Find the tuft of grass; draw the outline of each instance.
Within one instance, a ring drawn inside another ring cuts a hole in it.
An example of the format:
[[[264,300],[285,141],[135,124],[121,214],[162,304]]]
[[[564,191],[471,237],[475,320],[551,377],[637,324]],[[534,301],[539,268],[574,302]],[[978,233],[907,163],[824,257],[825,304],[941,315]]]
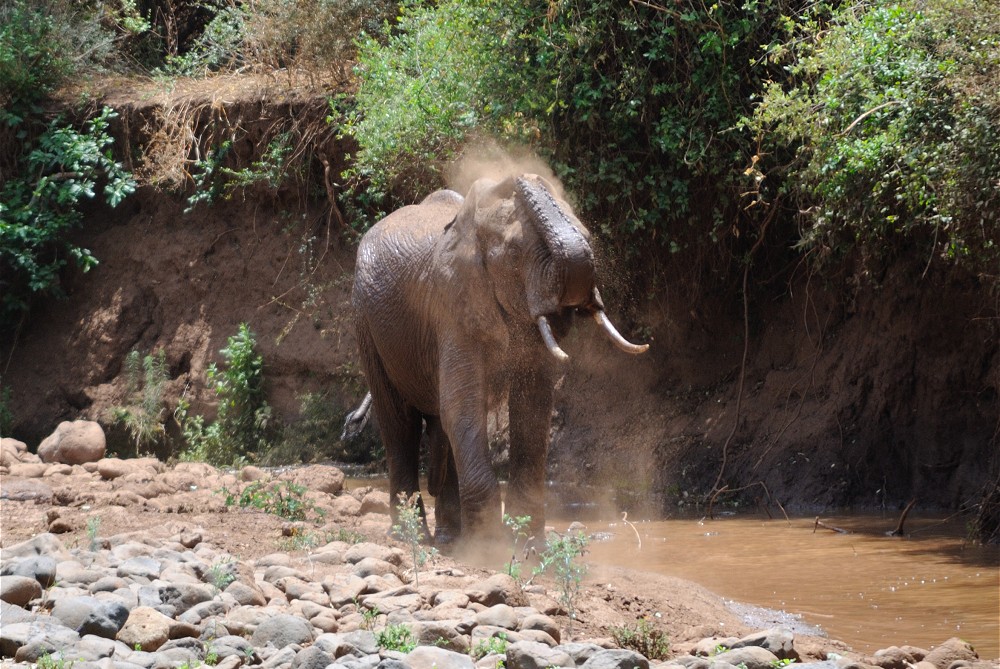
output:
[[[634,623],[611,627],[611,633],[613,638],[620,647],[634,650],[650,659],[666,659],[670,652],[670,643],[667,634],[652,623],[646,618],[642,618]]]
[[[400,624],[389,624],[381,631],[376,633],[376,640],[380,647],[386,650],[396,651],[404,653],[408,653],[417,647],[417,641],[410,629],[404,625]]]

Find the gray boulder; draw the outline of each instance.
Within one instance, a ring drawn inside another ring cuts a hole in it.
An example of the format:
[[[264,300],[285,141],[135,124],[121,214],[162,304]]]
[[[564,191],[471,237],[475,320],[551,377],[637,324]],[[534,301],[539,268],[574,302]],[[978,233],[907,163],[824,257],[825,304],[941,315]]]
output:
[[[119,602],[113,601],[103,601],[90,596],[77,596],[58,599],[53,607],[51,615],[67,627],[82,635],[91,634],[106,638],[114,639],[125,623],[129,615],[127,608]]]
[[[545,669],[549,667],[575,667],[576,663],[570,655],[559,649],[550,647],[545,644],[533,641],[519,641],[508,645],[506,669]]]
[[[475,665],[468,655],[432,646],[420,646],[407,654],[405,661],[412,669],[474,669]]]
[[[79,634],[63,625],[57,620],[50,617],[39,617],[34,620],[13,623],[0,626],[0,657],[15,657],[19,649],[35,642],[48,642],[49,653],[62,650],[70,650],[76,646],[80,638]]]
[[[256,647],[261,647],[267,645],[280,649],[293,644],[304,645],[313,641],[312,626],[305,620],[299,617],[287,614],[279,614],[264,619],[257,627],[251,638],[251,644]]]
[[[786,628],[776,627],[745,636],[730,645],[731,650],[751,646],[762,647],[774,654],[779,660],[799,660],[799,654],[794,648],[794,634]]]
[[[712,659],[717,662],[726,662],[735,666],[743,665],[747,669],[773,669],[774,664],[778,662],[778,658],[772,653],[766,649],[758,646],[748,646],[731,650],[715,655]]]
[[[626,649],[604,649],[593,654],[581,665],[581,669],[649,669],[649,661],[642,654]]]
[[[56,579],[56,560],[48,555],[26,557],[6,565],[0,572],[3,576],[10,575],[28,576],[38,581],[42,588],[47,588],[53,585]]]

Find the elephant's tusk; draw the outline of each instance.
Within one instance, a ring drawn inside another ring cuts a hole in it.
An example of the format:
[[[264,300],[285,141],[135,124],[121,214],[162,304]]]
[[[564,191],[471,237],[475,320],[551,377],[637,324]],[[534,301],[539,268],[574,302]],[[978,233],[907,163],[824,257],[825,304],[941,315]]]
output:
[[[637,345],[630,342],[623,337],[616,329],[606,315],[603,310],[596,310],[593,315],[596,322],[600,325],[602,329],[620,350],[632,354],[640,354],[648,350],[649,346],[648,344]]]
[[[569,356],[561,349],[556,341],[546,317],[543,315],[537,318],[536,322],[542,337],[548,349],[556,359],[562,362],[568,360]]]

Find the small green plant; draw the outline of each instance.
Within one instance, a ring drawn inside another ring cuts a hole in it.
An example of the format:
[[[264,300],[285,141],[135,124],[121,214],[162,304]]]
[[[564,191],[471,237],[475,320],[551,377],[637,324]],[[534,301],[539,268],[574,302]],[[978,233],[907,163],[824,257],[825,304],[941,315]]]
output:
[[[494,636],[480,641],[470,650],[470,655],[474,660],[478,660],[491,654],[505,655],[509,642],[507,634],[503,632],[500,632]]]
[[[37,665],[37,669],[71,669],[74,663],[74,660],[67,660],[60,654],[55,655],[47,653],[38,658]]]
[[[712,656],[721,654],[726,652],[730,650],[726,645],[718,644],[713,648],[712,652]]]
[[[559,591],[558,601],[565,607],[569,620],[569,634],[572,635],[572,625],[576,615],[576,603],[582,588],[582,582],[587,572],[587,565],[577,561],[584,554],[589,541],[585,534],[579,532],[574,535],[563,535],[551,531],[543,552],[539,554],[539,564],[533,569],[533,577],[551,571]]]
[[[522,560],[518,558],[518,552],[523,549],[529,537],[526,531],[530,524],[532,516],[528,515],[513,517],[505,512],[502,517],[503,523],[511,532],[513,538],[511,560],[504,565],[506,573],[517,580],[520,580],[522,569]]]
[[[669,656],[670,644],[666,633],[654,625],[646,618],[641,618],[636,623],[617,626],[611,628],[612,637],[619,647],[635,650],[649,659],[664,659]]]
[[[223,560],[212,564],[209,568],[207,576],[208,582],[218,590],[221,591],[225,590],[236,578],[233,564],[227,560]]]
[[[213,363],[207,370],[208,381],[219,401],[216,421],[208,424],[202,415],[190,415],[188,402],[181,401],[175,414],[187,445],[181,459],[203,460],[218,466],[230,466],[241,462],[250,457],[256,457],[268,447],[273,430],[271,423],[272,412],[265,399],[263,359],[256,351],[256,338],[246,323],[241,323],[237,334],[228,338],[226,347],[220,351],[225,360],[224,368],[220,368]]]
[[[188,199],[188,206],[184,213],[189,213],[201,202],[209,204],[220,199],[229,200],[235,192],[257,184],[262,184],[273,190],[278,188],[286,178],[288,157],[293,148],[291,133],[286,132],[279,135],[269,142],[260,159],[253,162],[250,167],[235,169],[225,166],[225,160],[233,145],[229,140],[225,141],[216,149],[208,152],[205,159],[197,162],[192,169],[192,175],[195,185],[195,191]]]
[[[112,423],[124,425],[135,447],[135,456],[138,457],[142,451],[165,439],[166,433],[164,421],[166,416],[166,410],[163,400],[164,388],[169,377],[165,357],[165,353],[162,349],[158,353],[141,356],[137,350],[133,350],[126,357],[125,363],[126,381],[126,403],[109,408],[109,413]]]
[[[418,492],[408,499],[401,493],[397,507],[397,521],[391,529],[396,537],[409,545],[414,565],[414,585],[419,586],[419,569],[428,561],[437,556],[436,548],[425,549],[422,543],[426,536],[424,532],[425,527],[420,505]]]
[[[271,482],[255,481],[250,483],[238,492],[232,491],[224,487],[218,491],[224,495],[226,506],[237,506],[241,508],[255,508],[290,521],[306,521],[311,512],[318,519],[322,519],[324,512],[306,499],[304,495],[307,490],[305,486],[289,481]]]
[[[374,632],[374,630],[381,612],[376,605],[375,605],[370,608],[366,608],[360,604],[356,598],[354,602],[361,614],[362,618],[361,628],[365,630]]]
[[[389,624],[381,631],[376,633],[376,639],[380,648],[404,653],[408,653],[417,647],[417,641],[409,628],[401,624]]]
[[[86,532],[89,542],[89,547],[92,552],[97,550],[101,547],[98,538],[101,522],[101,518],[98,516],[92,516],[87,520],[86,527]]]
[[[793,664],[797,661],[792,658],[787,658],[783,659],[778,659],[770,661],[769,665],[775,669],[783,669],[788,666]]]

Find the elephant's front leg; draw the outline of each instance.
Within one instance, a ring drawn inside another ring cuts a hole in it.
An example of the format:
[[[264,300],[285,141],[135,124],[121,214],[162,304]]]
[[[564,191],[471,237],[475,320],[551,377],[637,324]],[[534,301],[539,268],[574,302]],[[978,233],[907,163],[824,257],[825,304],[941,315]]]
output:
[[[462,525],[458,478],[454,455],[447,436],[444,431],[439,416],[426,416],[427,426],[426,433],[429,446],[428,471],[428,491],[435,499],[435,523],[434,540],[436,544],[445,545],[453,543],[460,536]]]
[[[528,534],[540,542],[544,540],[545,510],[545,483],[546,465],[553,400],[553,381],[544,368],[523,370],[513,378],[509,394],[510,474],[506,497],[506,513],[512,517],[530,516],[531,520],[528,526]]]
[[[484,370],[474,359],[454,357],[450,360],[443,355],[440,385],[441,390],[440,405],[442,426],[452,446],[461,510],[461,526],[464,538],[491,538],[501,536],[501,505],[499,487],[490,459],[487,433],[487,400]]]

